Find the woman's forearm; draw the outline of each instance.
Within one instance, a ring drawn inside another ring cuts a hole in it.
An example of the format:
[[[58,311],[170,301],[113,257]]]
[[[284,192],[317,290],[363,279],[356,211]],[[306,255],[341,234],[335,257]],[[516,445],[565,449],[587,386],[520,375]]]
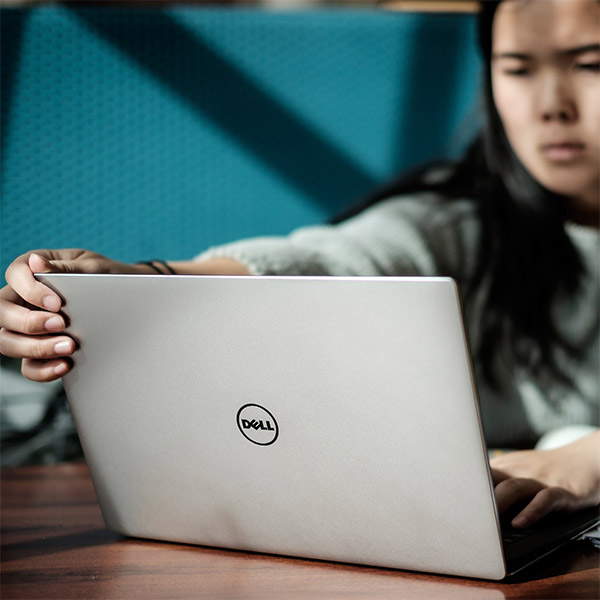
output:
[[[248,269],[241,263],[233,259],[227,258],[215,258],[203,261],[169,261],[168,265],[178,274],[217,275],[250,275]]]

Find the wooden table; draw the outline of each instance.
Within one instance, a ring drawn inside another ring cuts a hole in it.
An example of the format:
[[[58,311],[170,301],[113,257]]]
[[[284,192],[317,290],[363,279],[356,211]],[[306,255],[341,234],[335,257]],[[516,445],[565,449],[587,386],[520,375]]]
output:
[[[57,466],[28,467],[2,470],[1,598],[6,600],[16,598],[94,599],[159,598],[242,598],[247,599],[318,598],[394,598],[494,599],[513,598],[599,598],[600,556],[588,543],[575,542],[517,579],[503,583],[488,582],[239,552],[123,538],[105,529],[87,468],[84,464],[65,464]]]

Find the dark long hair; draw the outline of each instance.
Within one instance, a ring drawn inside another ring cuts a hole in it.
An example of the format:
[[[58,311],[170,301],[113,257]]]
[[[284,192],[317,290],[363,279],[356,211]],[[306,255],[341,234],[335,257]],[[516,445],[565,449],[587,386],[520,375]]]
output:
[[[428,165],[381,188],[363,204],[334,220],[338,222],[385,198],[422,191],[435,191],[447,199],[470,198],[475,201],[482,228],[481,244],[475,276],[469,288],[475,291],[487,274],[491,274],[491,283],[483,310],[481,340],[477,350],[486,380],[494,386],[498,381],[496,366],[501,363],[506,367],[522,367],[568,384],[568,379],[556,361],[553,349],[557,346],[572,357],[578,353],[558,332],[551,316],[552,302],[558,294],[573,294],[578,288],[584,265],[564,229],[569,203],[567,198],[547,190],[530,175],[511,148],[493,100],[491,79],[492,27],[495,11],[502,0],[484,0],[481,4],[478,23],[479,43],[485,66],[483,77],[483,97],[485,120],[481,131],[458,163],[450,164],[450,176],[436,183],[428,182],[424,176],[433,166]],[[472,299],[468,290],[462,290],[466,307]]]

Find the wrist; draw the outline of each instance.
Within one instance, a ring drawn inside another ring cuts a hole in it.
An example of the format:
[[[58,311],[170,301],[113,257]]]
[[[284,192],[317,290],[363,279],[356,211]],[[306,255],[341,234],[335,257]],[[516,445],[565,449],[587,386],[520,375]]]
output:
[[[166,262],[162,260],[158,259],[153,259],[149,261],[142,261],[135,263],[134,267],[142,274],[158,274],[163,275],[176,274],[176,271]]]
[[[131,272],[134,274],[156,274],[156,271],[149,265],[145,263],[136,263],[131,265]]]

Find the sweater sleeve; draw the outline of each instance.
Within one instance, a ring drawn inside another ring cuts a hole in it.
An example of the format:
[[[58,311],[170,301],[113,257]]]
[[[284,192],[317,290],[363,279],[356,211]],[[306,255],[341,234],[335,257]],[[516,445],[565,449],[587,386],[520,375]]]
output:
[[[232,258],[244,264],[253,275],[321,275],[344,276],[421,276],[450,275],[458,278],[474,259],[478,229],[472,201],[445,201],[431,194],[422,194],[417,196],[393,198],[376,204],[353,218],[336,225],[321,225],[301,228],[287,236],[259,237],[214,247],[199,255],[196,260],[220,257]]]

